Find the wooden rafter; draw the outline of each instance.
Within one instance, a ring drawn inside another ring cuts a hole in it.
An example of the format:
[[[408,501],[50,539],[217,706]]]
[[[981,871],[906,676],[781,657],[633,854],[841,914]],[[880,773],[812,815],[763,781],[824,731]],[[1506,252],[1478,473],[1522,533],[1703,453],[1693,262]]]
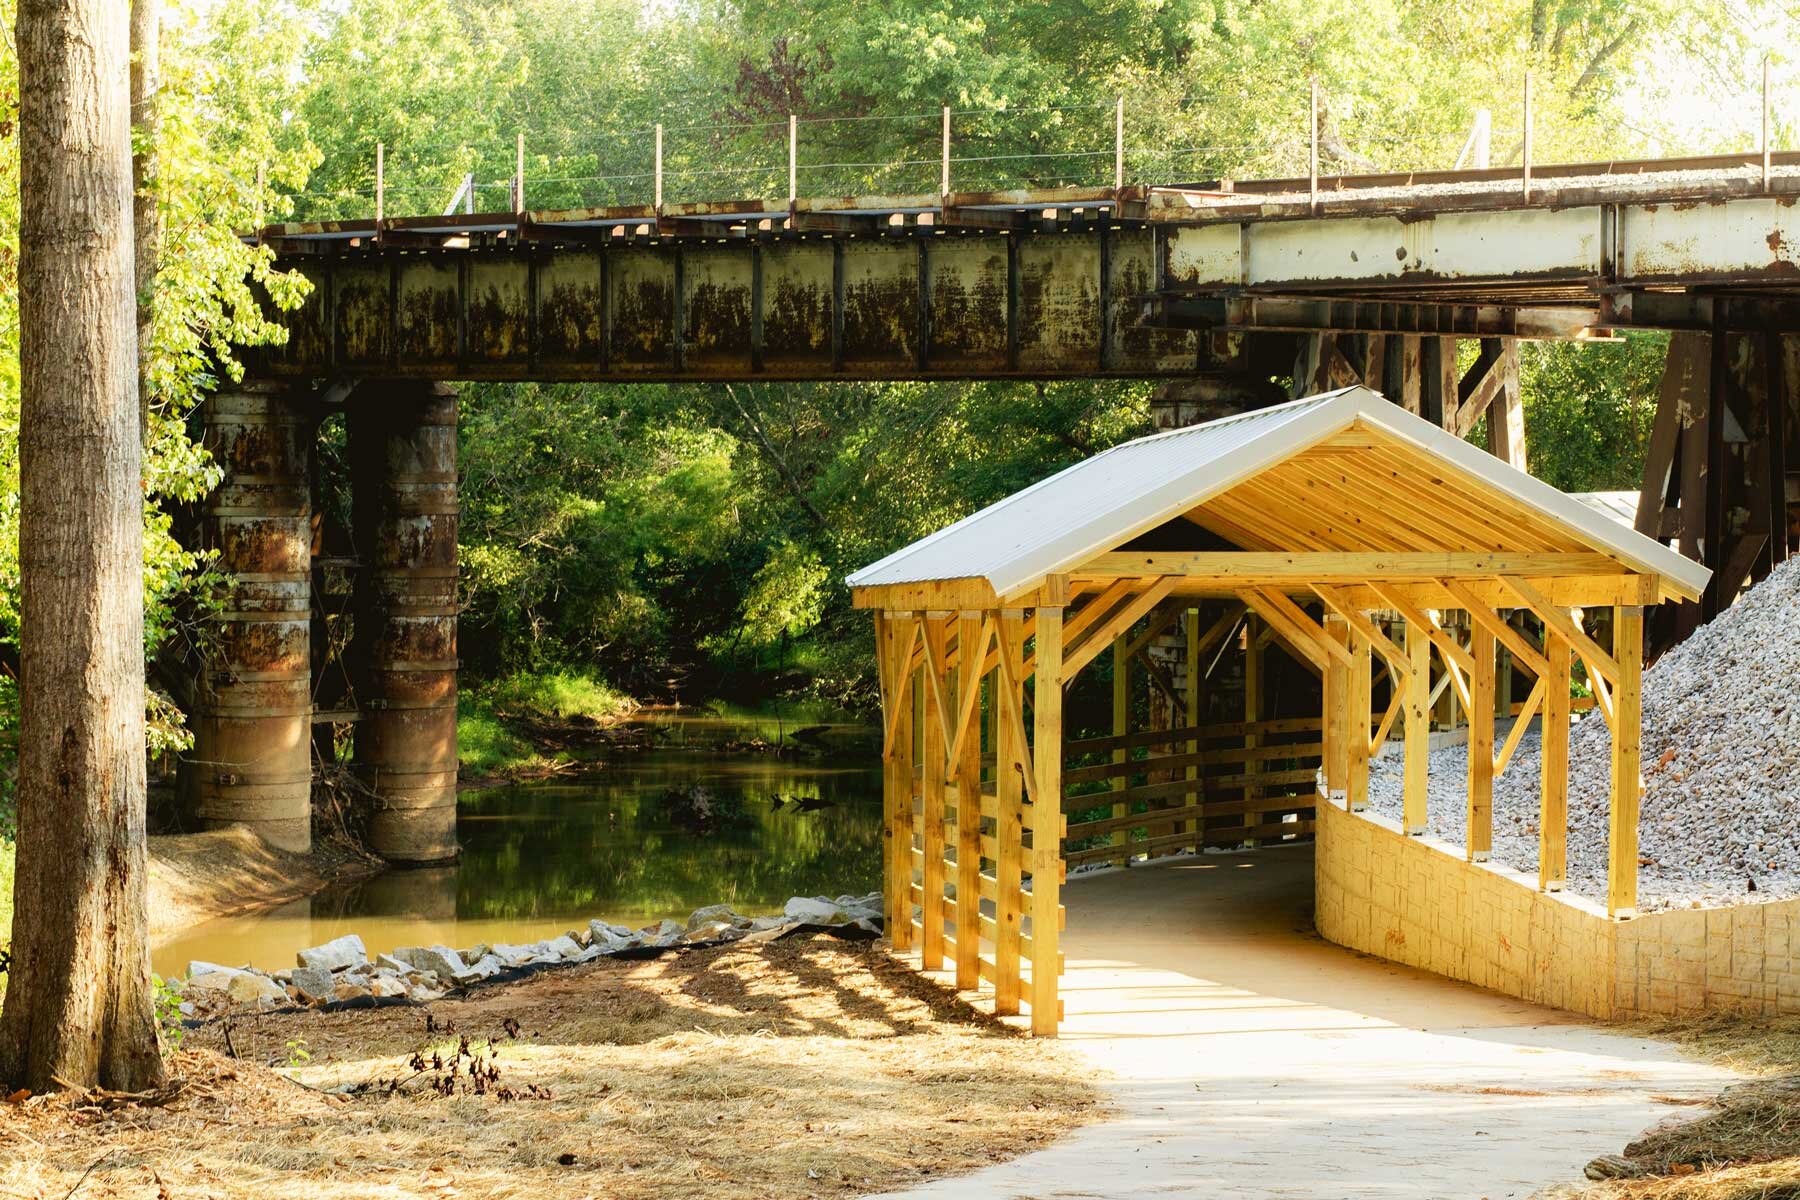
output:
[[[889,691],[893,699],[888,713],[885,734],[890,744],[895,738],[903,711],[907,710],[908,691],[913,674],[910,664],[914,645],[920,636],[919,623],[907,616],[895,616],[890,618],[890,623],[900,623],[903,627],[899,635],[904,641],[904,645],[898,648],[894,656],[895,667],[905,664],[898,678],[892,681]]]
[[[1395,722],[1404,707],[1405,695],[1403,689],[1391,689],[1392,694],[1388,706],[1370,739],[1368,752],[1371,758],[1377,753],[1385,743]]]
[[[983,674],[965,669],[959,682],[961,689],[954,733],[947,756],[952,764],[960,761],[967,737],[974,726]],[[990,643],[994,640],[996,623],[992,614],[984,614],[981,620],[976,645],[978,652],[974,656],[978,661],[985,659]],[[965,627],[969,622],[965,619]]]
[[[1312,589],[1331,610],[1346,620],[1349,625],[1369,641],[1382,656],[1393,671],[1404,673],[1410,668],[1407,653],[1380,630],[1360,611],[1346,603],[1334,589],[1326,586],[1314,585]]]
[[[1350,651],[1333,639],[1287,596],[1272,589],[1245,589],[1238,594],[1247,606],[1253,608],[1298,651],[1323,672],[1334,658],[1348,666],[1353,661]]]

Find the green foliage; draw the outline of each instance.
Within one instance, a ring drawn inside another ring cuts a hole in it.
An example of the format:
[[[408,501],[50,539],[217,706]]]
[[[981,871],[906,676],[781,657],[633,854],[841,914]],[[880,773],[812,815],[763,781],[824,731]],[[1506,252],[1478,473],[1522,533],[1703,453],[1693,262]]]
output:
[[[159,976],[152,975],[152,1001],[160,1049],[165,1058],[171,1057],[180,1050],[186,1031],[183,1014],[180,1010],[182,995],[171,982]]]
[[[1526,397],[1527,446],[1532,474],[1569,492],[1639,488],[1668,339],[1667,335],[1631,333],[1618,342],[1590,345],[1545,343],[1527,344],[1522,351],[1521,375]]]
[[[630,712],[631,700],[593,674],[570,670],[552,670],[540,672],[517,672],[486,685],[482,690],[483,700],[497,712],[541,719],[582,720],[600,723]]]
[[[513,770],[536,761],[538,757],[530,743],[506,725],[488,704],[465,692],[459,695],[457,728],[459,765],[465,773],[484,776]]]

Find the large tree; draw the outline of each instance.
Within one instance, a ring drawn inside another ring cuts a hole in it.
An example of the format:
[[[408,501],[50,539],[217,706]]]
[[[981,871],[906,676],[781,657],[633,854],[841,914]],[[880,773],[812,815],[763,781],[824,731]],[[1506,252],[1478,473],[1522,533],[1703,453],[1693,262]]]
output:
[[[19,277],[21,336],[21,704],[17,788],[19,804],[13,959],[0,1027],[0,1078],[38,1091],[66,1084],[138,1090],[162,1081],[151,996],[146,932],[142,458],[139,421],[127,6],[107,0],[22,0],[15,31],[20,72],[21,238]]]

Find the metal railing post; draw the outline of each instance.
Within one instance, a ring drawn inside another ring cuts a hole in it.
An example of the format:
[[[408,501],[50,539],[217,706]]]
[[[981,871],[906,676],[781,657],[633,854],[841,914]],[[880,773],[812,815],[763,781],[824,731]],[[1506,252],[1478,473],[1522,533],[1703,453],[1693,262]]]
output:
[[[1124,123],[1124,99],[1121,95],[1116,98],[1115,107],[1115,141],[1114,186],[1115,190],[1124,187],[1125,167]]]
[[[1533,157],[1533,73],[1527,69],[1524,79],[1523,109],[1522,160],[1522,198],[1528,202],[1531,194],[1531,176]]]
[[[375,219],[378,229],[384,219],[385,205],[385,150],[384,143],[378,141],[376,159]]]
[[[1319,207],[1319,118],[1320,114],[1318,81],[1315,76],[1310,82],[1310,99],[1311,113],[1309,177],[1310,208],[1316,213]]]
[[[654,206],[659,214],[663,206],[664,156],[664,126],[657,122],[654,133],[655,146],[654,153]]]
[[[797,199],[797,115],[790,113],[788,125],[788,197],[791,208]]]

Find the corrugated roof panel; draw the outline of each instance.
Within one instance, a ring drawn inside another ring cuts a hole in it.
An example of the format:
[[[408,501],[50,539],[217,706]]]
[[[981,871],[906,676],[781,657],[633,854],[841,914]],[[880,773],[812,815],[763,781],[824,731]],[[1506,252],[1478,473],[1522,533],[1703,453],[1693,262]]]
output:
[[[1001,500],[847,577],[852,587],[970,577],[986,578],[1001,595],[1057,569],[1061,564],[1108,548],[1189,508],[1196,498],[1244,475],[1245,448],[1327,406],[1338,393],[1327,394],[1149,436],[1115,446]]]
[[[1417,447],[1535,511],[1539,517],[1631,567],[1676,579],[1698,591],[1711,575],[1705,567],[1619,523],[1613,516],[1555,489],[1360,386],[1122,443],[1002,500],[847,577],[852,587],[983,577],[1002,598],[1030,588],[1047,575],[1070,570],[1094,554],[1111,549],[1361,420]]]

